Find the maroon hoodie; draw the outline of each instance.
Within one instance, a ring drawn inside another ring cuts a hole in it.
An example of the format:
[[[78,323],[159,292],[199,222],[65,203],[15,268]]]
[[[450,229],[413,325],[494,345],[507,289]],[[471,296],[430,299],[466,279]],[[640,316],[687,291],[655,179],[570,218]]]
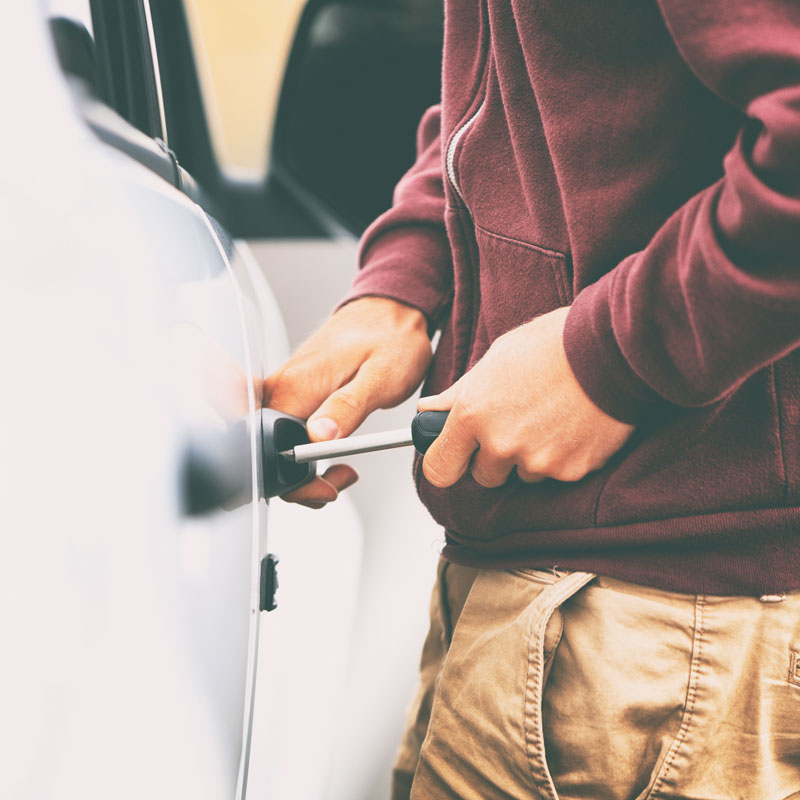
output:
[[[397,186],[393,207],[368,229],[362,243],[361,269],[350,296],[384,295],[420,308],[443,332],[424,393],[440,392],[471,367],[500,334],[556,307],[572,304],[564,336],[569,363],[589,397],[606,413],[638,426],[632,440],[607,466],[575,484],[550,480],[532,486],[513,479],[501,488],[485,489],[467,477],[449,489],[435,489],[415,469],[420,497],[447,531],[446,557],[462,563],[491,566],[562,566],[690,593],[756,594],[800,588],[800,334],[800,1],[792,0],[447,0],[442,104],[427,113],[419,129],[418,161]]]

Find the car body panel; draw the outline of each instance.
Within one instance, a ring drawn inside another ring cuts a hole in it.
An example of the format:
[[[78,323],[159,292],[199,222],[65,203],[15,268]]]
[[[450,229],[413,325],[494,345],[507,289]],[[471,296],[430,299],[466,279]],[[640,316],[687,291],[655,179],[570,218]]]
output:
[[[202,208],[145,167],[93,135],[53,56],[39,6],[12,0],[11,22],[0,31],[0,99],[16,113],[2,133],[0,215],[4,260],[0,310],[0,358],[5,382],[0,398],[0,509],[4,530],[0,563],[1,686],[0,795],[20,798],[191,797],[198,800],[244,796],[249,767],[259,781],[248,796],[285,796],[302,753],[313,763],[304,767],[301,784],[316,796],[330,773],[358,586],[363,529],[347,497],[321,512],[265,502],[259,489],[261,380],[289,355],[286,333],[276,299],[245,242],[233,243]],[[246,424],[250,500],[200,516],[188,516],[180,500],[180,476],[188,445],[203,432],[224,430],[244,420]],[[267,515],[271,520],[270,549],[277,549],[286,569],[276,614],[259,614],[259,564],[267,549]],[[312,680],[322,691],[317,705],[307,702]],[[314,659],[320,646],[326,651],[322,676]],[[306,667],[299,671],[288,654],[300,655]],[[256,752],[247,753],[251,729]],[[266,625],[259,644],[259,617]]]
[[[55,66],[37,10],[20,1],[6,53],[25,54],[39,104],[17,136],[4,136],[6,270],[2,305],[3,361],[10,384],[4,398],[3,508],[6,526],[3,591],[7,630],[3,708],[15,732],[15,746],[3,752],[3,796],[38,797],[154,796],[231,797],[242,785],[254,681],[258,618],[258,556],[266,536],[266,507],[258,497],[256,391],[261,385],[248,351],[248,336],[261,341],[261,330],[247,330],[246,305],[225,252],[202,210],[144,167],[99,142],[84,125]],[[191,519],[183,513],[178,494],[181,458],[192,435],[243,417],[248,421],[252,497],[242,506]],[[12,80],[2,81],[3,99],[14,102]]]

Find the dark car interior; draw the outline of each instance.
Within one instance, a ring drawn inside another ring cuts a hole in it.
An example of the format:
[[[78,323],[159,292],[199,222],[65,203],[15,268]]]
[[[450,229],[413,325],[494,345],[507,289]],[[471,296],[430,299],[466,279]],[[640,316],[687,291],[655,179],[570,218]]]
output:
[[[262,181],[240,181],[225,175],[217,163],[208,129],[182,0],[152,0],[150,7],[159,65],[151,60],[146,17],[140,0],[91,0],[94,38],[82,24],[67,18],[52,18],[50,25],[59,62],[67,74],[116,115],[108,114],[86,102],[88,122],[102,139],[132,156],[190,195],[215,215],[235,237],[280,238],[358,234],[390,204],[393,186],[413,161],[416,126],[425,108],[437,102],[440,92],[440,65],[443,23],[441,3],[431,0],[309,0],[301,16],[285,71],[275,122],[269,173]],[[165,127],[162,123],[156,76],[160,72]]]

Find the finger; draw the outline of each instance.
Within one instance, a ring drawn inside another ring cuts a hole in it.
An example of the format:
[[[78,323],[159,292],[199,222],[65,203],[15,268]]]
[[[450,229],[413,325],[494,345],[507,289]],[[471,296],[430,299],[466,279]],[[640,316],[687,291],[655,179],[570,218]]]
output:
[[[351,379],[356,370],[348,372],[328,363],[315,360],[311,363],[306,359],[292,359],[277,372],[267,377],[264,382],[262,403],[266,407],[274,408],[296,416],[305,419],[334,391]]]
[[[359,477],[357,470],[348,464],[335,464],[327,469],[323,475],[322,478],[333,486],[339,492],[348,488],[358,481]]]
[[[419,398],[417,406],[418,411],[450,410],[454,404],[460,393],[460,381],[458,381],[442,393]]]
[[[328,441],[336,438],[338,434],[339,430],[337,423],[333,420],[327,417],[323,417],[307,421],[306,426],[310,441],[313,442]]]
[[[323,475],[316,478],[310,483],[282,496],[283,500],[300,504],[312,508],[319,509],[336,499],[339,492],[348,488],[358,480],[358,472],[348,464],[335,464],[327,469]]]
[[[423,473],[428,481],[439,488],[444,488],[457,482],[466,472],[472,455],[480,444],[470,430],[464,416],[451,412],[442,431],[429,448],[423,460]]]
[[[549,476],[539,473],[529,472],[517,466],[516,471],[520,480],[526,483],[538,483],[546,479]]]
[[[309,432],[312,436],[317,435],[321,420],[331,421],[337,428],[337,437],[349,436],[371,412],[390,403],[396,399],[396,390],[390,380],[392,367],[370,359],[362,365],[353,379],[332,394],[309,416],[308,425]],[[330,428],[330,423],[325,421],[324,426]]]
[[[319,475],[312,481],[296,489],[281,496],[284,501],[305,504],[312,502],[319,502],[326,503],[335,500],[338,496],[338,491],[334,485]]]
[[[472,460],[471,473],[476,482],[485,487],[492,488],[503,485],[514,468],[513,461],[492,455],[488,449],[481,447],[475,454]]]

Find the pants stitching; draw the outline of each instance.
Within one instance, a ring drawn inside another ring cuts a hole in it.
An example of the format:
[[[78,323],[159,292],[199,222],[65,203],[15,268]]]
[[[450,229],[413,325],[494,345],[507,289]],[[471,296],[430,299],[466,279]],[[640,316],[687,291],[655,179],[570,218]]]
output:
[[[778,393],[776,368],[774,363],[770,365],[770,373],[772,397],[775,404],[776,418],[778,432],[779,454],[780,467],[782,474],[784,486],[784,502],[788,502],[789,494],[789,480],[788,471],[786,467],[786,458],[784,442],[784,429],[783,414],[781,400]]]
[[[443,642],[446,647],[450,645],[453,633],[451,611],[447,594],[447,575],[449,564],[448,561],[441,566],[441,571],[437,577],[439,593],[438,602],[438,610],[440,617],[440,622],[442,626]]]
[[[695,629],[693,639],[689,683],[684,714],[679,729],[650,792],[646,796],[647,800],[657,797],[661,790],[687,737],[693,719],[697,697],[703,651],[705,596],[697,596],[696,603],[696,610]]]
[[[536,762],[536,754],[544,749],[543,742],[543,734],[540,735],[538,728],[531,720],[535,718],[536,710],[535,706],[540,697],[538,677],[543,671],[543,652],[544,644],[542,631],[545,627],[552,612],[545,615],[542,624],[538,615],[533,618],[528,634],[529,647],[528,652],[528,666],[526,680],[526,689],[523,704],[523,723],[526,745],[526,754],[532,779],[540,792],[544,789],[549,800],[559,800],[551,791],[547,780],[542,780],[545,776],[540,775]]]
[[[555,611],[567,599],[575,594],[596,576],[589,573],[574,573],[559,580],[543,593],[553,591],[554,595],[546,606],[533,616],[528,632],[528,660],[525,693],[523,705],[523,724],[526,746],[526,756],[533,781],[540,794],[550,800],[559,800],[558,796],[544,757],[544,743],[541,713],[541,705],[543,689],[544,657],[544,636],[547,624]],[[538,761],[541,754],[541,765]]]

